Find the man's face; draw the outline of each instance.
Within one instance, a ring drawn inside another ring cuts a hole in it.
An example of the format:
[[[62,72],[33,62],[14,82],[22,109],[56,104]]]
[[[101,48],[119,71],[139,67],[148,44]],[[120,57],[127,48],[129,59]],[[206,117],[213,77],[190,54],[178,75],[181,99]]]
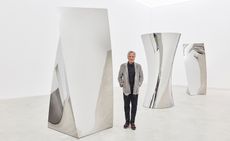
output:
[[[135,59],[135,54],[133,53],[129,53],[128,58],[129,63],[133,63]]]

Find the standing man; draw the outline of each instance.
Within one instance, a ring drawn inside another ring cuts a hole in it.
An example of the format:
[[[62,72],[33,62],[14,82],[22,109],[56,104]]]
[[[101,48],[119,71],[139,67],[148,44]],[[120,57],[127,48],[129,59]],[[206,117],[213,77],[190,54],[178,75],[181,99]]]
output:
[[[141,65],[135,62],[134,62],[136,55],[137,54],[133,51],[129,51],[127,57],[129,62],[121,64],[119,73],[118,78],[118,80],[121,88],[122,86],[123,90],[123,94],[124,104],[125,117],[126,123],[125,121],[124,127],[125,129],[129,127],[129,124],[131,124],[131,129],[135,130],[136,128],[135,123],[135,119],[137,107],[138,99],[139,88],[142,84],[143,80],[143,73]],[[131,107],[131,120],[130,117],[130,102],[132,106]]]

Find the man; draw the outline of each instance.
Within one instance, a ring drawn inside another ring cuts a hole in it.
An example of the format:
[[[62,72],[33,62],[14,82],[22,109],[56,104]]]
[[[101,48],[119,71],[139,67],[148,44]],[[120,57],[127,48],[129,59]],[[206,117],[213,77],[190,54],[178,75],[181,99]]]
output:
[[[123,94],[124,104],[125,117],[126,123],[125,121],[124,127],[125,129],[129,127],[130,123],[131,125],[131,129],[135,130],[136,128],[135,123],[135,119],[137,107],[138,99],[139,88],[142,84],[143,80],[143,73],[141,65],[135,62],[134,62],[136,55],[137,54],[133,51],[129,51],[127,57],[129,62],[121,64],[119,73],[118,78],[118,80],[121,88],[122,86],[123,90]],[[130,102],[131,104],[131,120],[130,117]]]

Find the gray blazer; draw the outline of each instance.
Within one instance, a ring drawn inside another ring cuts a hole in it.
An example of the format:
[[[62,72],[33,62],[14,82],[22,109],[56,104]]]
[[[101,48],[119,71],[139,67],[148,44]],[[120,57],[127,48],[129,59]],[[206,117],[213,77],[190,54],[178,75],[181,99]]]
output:
[[[122,63],[124,64],[121,64],[119,72],[118,79],[120,86],[121,87],[123,87],[123,92],[125,95],[129,95],[131,93],[130,88],[129,79],[127,63]],[[136,94],[136,96],[139,92],[139,88],[142,84],[144,77],[143,78],[143,73],[142,68],[140,64],[134,62],[135,72],[134,87],[133,94]]]

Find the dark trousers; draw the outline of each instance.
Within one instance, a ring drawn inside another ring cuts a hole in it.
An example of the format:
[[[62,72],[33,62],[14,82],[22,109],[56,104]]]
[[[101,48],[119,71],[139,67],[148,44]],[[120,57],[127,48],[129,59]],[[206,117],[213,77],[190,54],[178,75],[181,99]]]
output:
[[[130,94],[127,96],[124,94],[123,93],[124,102],[124,106],[125,116],[126,122],[134,123],[135,122],[135,118],[137,109],[138,97],[138,95]],[[132,107],[131,108],[131,121],[130,118],[130,102]]]

